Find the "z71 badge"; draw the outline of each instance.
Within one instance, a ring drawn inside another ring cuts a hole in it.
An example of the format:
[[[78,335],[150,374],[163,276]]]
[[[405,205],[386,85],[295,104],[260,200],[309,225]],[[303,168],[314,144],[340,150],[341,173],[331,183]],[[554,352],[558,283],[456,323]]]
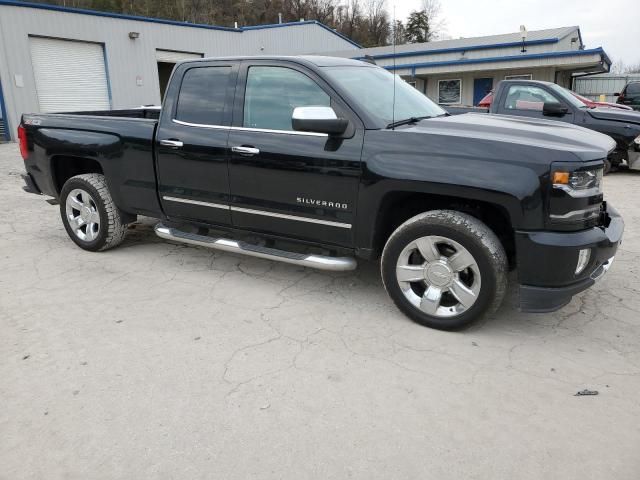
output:
[[[303,197],[297,197],[296,199],[297,203],[313,206],[322,207],[334,208],[338,209],[347,210],[349,205],[345,203],[331,201],[312,199],[307,198]]]

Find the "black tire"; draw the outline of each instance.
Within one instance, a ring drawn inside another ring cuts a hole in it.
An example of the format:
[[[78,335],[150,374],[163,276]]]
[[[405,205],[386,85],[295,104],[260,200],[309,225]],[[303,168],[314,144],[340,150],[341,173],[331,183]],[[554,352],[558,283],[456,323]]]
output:
[[[89,251],[103,251],[115,247],[121,243],[126,233],[126,226],[123,222],[119,211],[114,203],[108,188],[104,175],[95,173],[74,176],[65,182],[60,195],[60,212],[64,226],[70,238],[80,247]],[[96,231],[91,235],[96,237],[89,240],[80,238],[71,224],[72,221],[67,213],[67,201],[72,191],[82,190],[88,193],[91,198],[91,205],[100,218]]]
[[[387,241],[382,254],[381,269],[382,279],[386,290],[399,309],[415,322],[428,327],[443,330],[457,330],[498,309],[504,297],[507,286],[507,260],[505,250],[494,232],[479,220],[467,214],[455,211],[437,210],[423,213],[411,218],[396,229]],[[417,239],[430,236],[441,237],[452,240],[466,249],[472,256],[481,279],[479,290],[472,305],[465,310],[447,317],[428,314],[410,302],[403,292],[396,274],[396,270],[400,256],[405,248]]]

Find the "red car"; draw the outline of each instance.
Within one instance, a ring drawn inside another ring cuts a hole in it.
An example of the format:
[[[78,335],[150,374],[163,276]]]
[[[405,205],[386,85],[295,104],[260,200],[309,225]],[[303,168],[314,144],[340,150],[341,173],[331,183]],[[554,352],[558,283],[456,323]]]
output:
[[[625,105],[618,104],[609,102],[604,102],[594,101],[580,95],[571,91],[569,92],[588,107],[591,108],[601,107],[599,108],[610,108],[628,110],[633,110],[632,108]],[[477,107],[490,108],[493,98],[493,92],[489,92],[479,103]]]

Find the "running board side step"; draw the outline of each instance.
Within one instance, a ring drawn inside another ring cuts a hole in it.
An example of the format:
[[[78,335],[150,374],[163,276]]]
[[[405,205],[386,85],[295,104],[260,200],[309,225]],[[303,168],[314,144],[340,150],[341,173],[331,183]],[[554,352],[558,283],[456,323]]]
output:
[[[164,239],[228,252],[235,253],[312,268],[331,271],[347,271],[354,270],[357,266],[356,259],[348,257],[335,257],[297,253],[249,244],[245,242],[222,238],[218,238],[195,234],[168,227],[159,222],[154,228],[156,235]]]

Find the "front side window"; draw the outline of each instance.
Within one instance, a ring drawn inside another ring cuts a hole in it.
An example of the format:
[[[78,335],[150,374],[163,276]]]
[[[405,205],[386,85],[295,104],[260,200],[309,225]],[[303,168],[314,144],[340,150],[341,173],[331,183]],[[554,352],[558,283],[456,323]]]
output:
[[[249,128],[289,131],[293,130],[292,123],[293,110],[297,107],[308,106],[330,106],[330,97],[316,83],[303,73],[285,67],[255,66],[249,68],[244,101],[244,117],[243,126]]]
[[[198,124],[213,125],[223,125],[226,96],[227,88],[232,67],[222,66],[220,67],[198,67],[189,69],[184,74],[178,98],[175,118],[181,121]]]
[[[509,87],[505,103],[505,108],[509,110],[521,110],[538,111],[542,112],[545,102],[554,103],[560,103],[557,98],[543,89],[536,86],[522,85],[514,85]]]
[[[438,83],[438,104],[461,104],[461,79],[454,79],[452,80],[440,80]]]

